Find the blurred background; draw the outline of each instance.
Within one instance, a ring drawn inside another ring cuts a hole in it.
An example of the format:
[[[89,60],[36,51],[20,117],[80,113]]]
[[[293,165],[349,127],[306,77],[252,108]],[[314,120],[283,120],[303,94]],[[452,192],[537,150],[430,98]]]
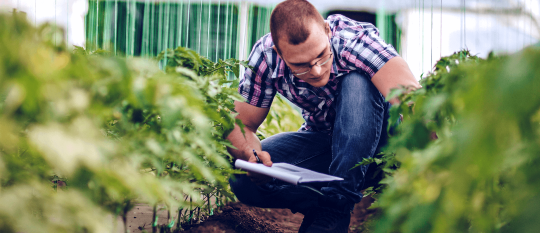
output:
[[[28,20],[37,25],[48,21],[65,29],[65,38],[58,38],[58,43],[66,43],[70,46],[82,46],[92,50],[99,48],[114,51],[117,55],[134,56],[154,56],[165,49],[181,46],[190,48],[213,61],[232,57],[245,60],[254,44],[260,37],[269,32],[269,19],[272,8],[282,0],[255,0],[249,1],[231,0],[0,0],[1,11],[11,11],[15,9],[26,13]],[[436,61],[442,56],[447,56],[459,50],[466,49],[481,57],[485,57],[492,51],[497,54],[511,53],[532,45],[538,46],[540,38],[540,0],[381,0],[377,1],[365,0],[310,0],[324,17],[333,14],[342,14],[352,19],[372,23],[379,28],[381,37],[394,46],[409,65],[415,76],[419,79],[423,73],[430,72]]]

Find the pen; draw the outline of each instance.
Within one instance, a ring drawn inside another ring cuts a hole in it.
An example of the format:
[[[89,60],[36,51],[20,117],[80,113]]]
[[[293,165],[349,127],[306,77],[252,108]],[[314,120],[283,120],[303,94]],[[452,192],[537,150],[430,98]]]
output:
[[[257,163],[262,163],[255,150],[253,148],[253,152],[255,157],[257,161]]]

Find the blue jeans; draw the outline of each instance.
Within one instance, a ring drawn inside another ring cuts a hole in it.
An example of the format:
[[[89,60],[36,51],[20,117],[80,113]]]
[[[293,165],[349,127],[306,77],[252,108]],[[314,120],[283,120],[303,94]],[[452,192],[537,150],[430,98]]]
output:
[[[316,171],[344,178],[341,182],[318,183],[310,184],[311,188],[292,185],[275,179],[268,183],[258,186],[251,182],[247,175],[237,175],[230,180],[232,190],[240,201],[246,204],[266,208],[288,208],[295,212],[304,212],[321,203],[321,194],[317,190],[324,194],[325,200],[334,200],[333,206],[351,211],[355,204],[361,200],[363,186],[368,165],[350,169],[366,158],[372,157],[386,142],[387,138],[386,132],[390,105],[372,83],[368,77],[358,72],[351,72],[343,77],[337,98],[336,117],[332,135],[319,132],[305,132],[307,131],[281,133],[270,137],[261,142],[263,151],[269,152],[273,162],[284,162]]]

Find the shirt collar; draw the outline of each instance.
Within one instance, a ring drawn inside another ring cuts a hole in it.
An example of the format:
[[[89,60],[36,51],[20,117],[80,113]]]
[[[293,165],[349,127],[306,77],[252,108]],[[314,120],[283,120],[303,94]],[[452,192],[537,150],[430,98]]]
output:
[[[333,44],[329,44],[331,45],[331,48],[333,52],[333,56],[332,60],[333,60],[331,69],[331,73],[335,75],[339,74],[338,73],[338,71],[337,64],[338,60],[337,58],[338,54],[332,45]]]

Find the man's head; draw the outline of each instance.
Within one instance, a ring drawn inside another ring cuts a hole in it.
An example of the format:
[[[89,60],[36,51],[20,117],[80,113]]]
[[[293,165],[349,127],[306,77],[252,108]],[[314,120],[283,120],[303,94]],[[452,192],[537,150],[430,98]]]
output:
[[[333,60],[330,54],[331,50],[329,42],[330,28],[316,9],[307,0],[287,0],[277,5],[273,11],[270,20],[270,26],[272,38],[275,45],[274,48],[293,72],[305,70],[311,67],[311,71],[304,74],[299,74],[296,72],[295,76],[316,87],[324,86],[328,81]],[[322,59],[330,58],[330,61],[321,66],[314,65],[323,63]]]

